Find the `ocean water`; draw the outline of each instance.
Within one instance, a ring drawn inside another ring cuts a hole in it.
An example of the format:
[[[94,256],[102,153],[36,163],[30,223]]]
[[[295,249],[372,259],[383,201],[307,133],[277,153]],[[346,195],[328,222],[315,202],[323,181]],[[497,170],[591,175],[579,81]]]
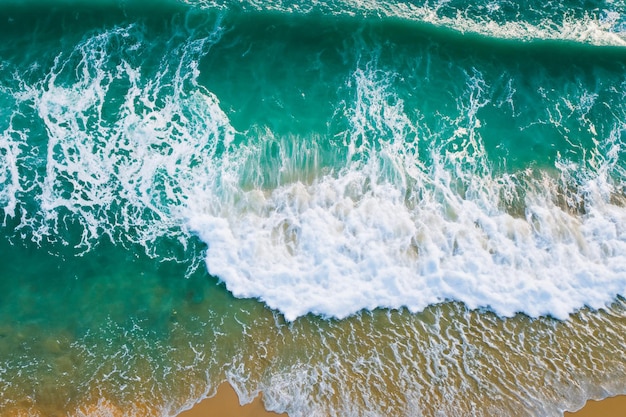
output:
[[[505,0],[374,1],[8,0],[0,8],[0,416],[174,416],[228,380],[245,403],[262,391],[267,409],[302,416],[561,416],[564,409],[577,409],[588,399],[626,393],[626,4],[620,0],[517,1]]]

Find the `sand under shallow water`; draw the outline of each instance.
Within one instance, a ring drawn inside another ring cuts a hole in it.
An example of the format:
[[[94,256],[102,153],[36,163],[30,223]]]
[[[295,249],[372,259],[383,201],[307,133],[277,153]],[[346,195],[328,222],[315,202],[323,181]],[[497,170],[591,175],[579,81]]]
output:
[[[235,391],[228,383],[224,383],[219,388],[215,396],[201,401],[192,408],[178,415],[178,417],[264,417],[288,416],[286,414],[279,414],[272,412],[266,410],[263,405],[261,396],[257,397],[251,404],[240,405]],[[614,396],[599,401],[593,400],[589,400],[583,408],[575,412],[565,412],[563,417],[621,417],[626,416],[626,396]]]

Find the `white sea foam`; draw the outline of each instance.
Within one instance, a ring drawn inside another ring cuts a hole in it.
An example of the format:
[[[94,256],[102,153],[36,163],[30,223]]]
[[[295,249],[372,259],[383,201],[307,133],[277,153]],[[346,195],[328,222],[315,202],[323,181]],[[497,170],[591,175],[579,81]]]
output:
[[[11,131],[7,128],[0,137],[0,206],[4,212],[3,224],[6,224],[7,217],[14,217],[18,199],[17,197],[21,189],[19,181],[18,164],[18,159],[21,152],[19,146],[20,141],[12,138],[12,133],[19,137],[19,133]]]
[[[4,120],[0,126],[1,131],[0,136],[0,207],[4,213],[3,224],[6,224],[7,218],[15,216],[19,193],[23,192],[22,185],[20,184],[18,167],[21,153],[21,148],[26,141],[26,133],[13,128],[14,109],[8,105],[0,111],[0,116]],[[8,87],[0,86],[0,100],[7,104],[13,102],[13,93]]]
[[[141,69],[119,50],[110,57],[110,51],[115,45],[142,42],[141,28],[131,25],[101,32],[86,39],[69,54],[58,56],[52,69],[43,83],[35,85],[22,84],[24,90],[15,95],[18,100],[31,106],[44,123],[48,137],[44,175],[40,177],[30,172],[16,185],[15,153],[19,151],[19,142],[13,140],[0,144],[10,158],[3,159],[2,180],[12,186],[6,188],[5,216],[14,216],[16,188],[28,188],[35,194],[39,209],[37,213],[23,213],[20,227],[29,230],[35,240],[65,240],[60,232],[69,222],[80,225],[82,232],[80,246],[87,249],[101,236],[109,236],[113,241],[134,242],[150,247],[152,242],[179,229],[181,223],[176,212],[198,182],[213,179],[210,172],[218,146],[228,148],[234,133],[215,96],[196,84],[192,92],[186,92],[187,84],[194,85],[198,72],[194,69],[200,56],[219,38],[220,28],[216,27],[213,35],[199,40],[184,42],[171,53],[180,55],[179,61],[163,61],[150,81],[141,75]],[[124,100],[112,110],[107,96],[120,80],[129,84]],[[10,127],[4,133],[5,137],[14,133]],[[164,74],[175,74],[172,82]]]
[[[366,188],[367,174],[350,172],[338,178],[324,177],[312,185],[295,184],[274,190],[270,195],[247,194],[246,198],[255,199],[256,211],[251,204],[245,211],[236,210],[226,217],[199,215],[191,219],[190,225],[208,245],[207,262],[209,272],[221,278],[237,297],[260,297],[270,306],[283,312],[290,321],[309,312],[342,318],[364,308],[407,306],[415,312],[444,299],[461,300],[472,308],[487,306],[507,317],[521,311],[533,316],[549,314],[562,318],[583,305],[599,308],[626,290],[626,231],[622,226],[626,220],[626,211],[603,200],[594,202],[582,218],[569,214],[541,194],[529,196],[525,220],[497,210],[497,203],[485,195],[473,200],[461,200],[442,184],[413,207],[407,205],[400,190],[390,184],[380,184],[370,189]],[[437,191],[447,196],[443,202],[437,196]]]
[[[365,0],[314,1],[310,2],[275,0],[270,1],[248,0],[244,2],[237,2],[237,7],[261,11],[269,10],[292,14],[302,14],[320,12],[341,16],[376,16],[430,24],[437,27],[447,28],[462,33],[476,34],[494,38],[526,41],[539,40],[562,40],[602,46],[626,46],[622,19],[623,11],[618,8],[604,11],[599,14],[588,12],[579,17],[558,2],[542,5],[542,9],[534,12],[532,21],[519,16],[521,12],[505,21],[492,15],[502,7],[511,8],[507,1],[494,1],[489,5],[471,13],[468,10],[476,5],[464,4],[467,9],[457,9],[447,1],[404,2]],[[217,5],[226,8],[231,4],[229,1],[211,2],[204,0],[182,0],[189,5],[212,8]]]
[[[422,21],[438,26],[449,28],[464,33],[472,33],[495,38],[527,41],[536,40],[563,40],[603,46],[626,46],[626,40],[622,34],[614,30],[614,20],[608,19],[600,19],[590,13],[581,18],[568,15],[567,9],[562,12],[562,16],[556,16],[563,20],[558,23],[553,21],[549,18],[544,18],[538,23],[531,23],[522,20],[501,22],[488,18],[469,18],[461,10],[455,17],[449,17],[438,14],[436,9],[422,6],[416,6],[406,3],[392,4],[385,9],[384,13],[389,16],[398,16],[406,19]],[[613,19],[617,19],[614,15],[619,15],[619,12],[613,12]]]

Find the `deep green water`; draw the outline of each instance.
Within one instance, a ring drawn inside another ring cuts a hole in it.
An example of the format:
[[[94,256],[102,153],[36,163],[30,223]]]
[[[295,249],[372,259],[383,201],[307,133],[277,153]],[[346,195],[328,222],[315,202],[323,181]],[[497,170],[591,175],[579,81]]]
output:
[[[173,415],[228,380],[246,402],[262,390],[267,407],[293,416],[552,415],[580,407],[586,399],[626,393],[624,350],[626,275],[626,161],[624,153],[626,65],[625,8],[622,1],[514,2],[291,2],[61,1],[7,1],[0,9],[0,414],[10,416],[25,410],[38,415]]]

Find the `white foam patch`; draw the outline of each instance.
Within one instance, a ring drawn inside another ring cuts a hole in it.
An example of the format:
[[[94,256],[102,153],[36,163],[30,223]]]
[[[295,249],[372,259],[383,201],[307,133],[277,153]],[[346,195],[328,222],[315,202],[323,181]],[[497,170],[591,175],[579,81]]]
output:
[[[570,41],[601,46],[626,46],[626,39],[622,33],[614,30],[614,19],[599,19],[592,14],[588,14],[581,18],[567,15],[567,10],[563,10],[562,22],[556,23],[547,17],[537,24],[524,21],[514,21],[500,22],[487,18],[468,18],[461,12],[454,17],[447,17],[439,15],[436,9],[420,6],[415,6],[408,3],[391,4],[384,12],[389,16],[399,16],[407,19],[423,21],[438,26],[443,26],[464,33],[472,33],[495,38],[527,41],[536,40],[559,40]],[[613,11],[614,16],[619,14]]]
[[[188,236],[180,233],[181,219],[177,212],[199,183],[214,180],[211,171],[218,148],[229,148],[234,132],[214,95],[195,83],[198,59],[219,38],[220,28],[216,26],[213,36],[181,43],[171,54],[179,55],[179,60],[163,60],[151,80],[141,74],[142,69],[127,58],[117,45],[127,45],[130,52],[143,42],[141,29],[132,25],[103,31],[87,38],[69,54],[60,54],[46,79],[40,84],[30,86],[23,82],[24,91],[14,95],[23,103],[28,103],[42,120],[47,134],[47,150],[45,154],[45,174],[24,176],[19,184],[15,159],[21,142],[14,140],[0,142],[0,149],[8,156],[2,160],[0,181],[10,184],[0,196],[5,202],[5,215],[14,216],[17,192],[10,187],[30,190],[39,205],[39,212],[23,214],[19,228],[28,229],[35,240],[59,240],[65,243],[62,231],[70,224],[79,224],[82,234],[79,246],[87,249],[102,236],[109,236],[113,242],[136,242],[148,248],[160,237],[178,233],[183,244]],[[119,103],[109,103],[108,94],[119,94],[116,83],[127,83],[125,96]],[[9,129],[4,132],[5,137],[14,133]]]
[[[454,6],[447,1],[427,2],[420,4],[413,2],[392,2],[372,0],[351,0],[300,2],[288,2],[281,0],[266,1],[255,0],[237,3],[239,7],[261,11],[270,10],[293,14],[303,14],[319,12],[342,16],[369,16],[399,18],[407,21],[422,22],[464,33],[471,33],[494,38],[526,41],[539,40],[562,40],[602,46],[626,46],[626,37],[624,33],[623,10],[606,10],[598,15],[590,12],[578,17],[558,2],[545,5],[542,10],[533,12],[545,16],[537,21],[526,21],[516,16],[510,16],[511,20],[503,22],[493,17],[492,13],[497,12],[500,7],[511,8],[506,1],[495,1],[486,7],[482,7],[479,17],[470,15],[469,10],[458,9],[453,13],[449,12]],[[216,2],[208,2],[204,0],[182,0],[187,4],[211,8],[216,7]],[[224,8],[229,2],[217,2]]]
[[[26,133],[13,128],[13,120],[15,116],[15,109],[7,104],[13,102],[13,92],[8,88],[0,86],[0,100],[8,105],[0,111],[0,115],[4,120],[0,126],[2,130],[0,134],[0,209],[4,211],[3,224],[6,224],[7,219],[15,216],[19,193],[23,192],[22,185],[19,180],[19,173],[18,169],[22,152],[21,149],[26,141]]]
[[[21,152],[19,146],[19,141],[12,138],[12,132],[6,130],[0,138],[0,207],[4,212],[3,224],[6,224],[7,218],[14,217],[18,199],[17,198],[18,193],[22,190],[19,182],[18,163],[18,159]]]
[[[208,245],[207,264],[210,273],[221,278],[236,297],[258,297],[291,320],[311,312],[327,316],[344,317],[365,308],[405,306],[415,312],[444,299],[464,301],[471,309],[487,306],[502,315],[509,316],[521,311],[533,316],[550,314],[561,319],[583,305],[599,308],[626,290],[626,209],[605,202],[589,207],[588,214],[580,218],[569,214],[541,195],[527,197],[537,202],[527,207],[526,218],[515,218],[494,208],[494,202],[485,199],[463,200],[442,189],[449,199],[441,202],[435,189],[415,206],[407,205],[400,191],[390,184],[381,184],[372,189],[366,188],[367,176],[359,173],[348,173],[338,178],[325,177],[313,185],[296,184],[279,188],[267,196],[256,192],[246,193],[245,198],[254,202],[244,211],[236,211],[225,217],[199,215],[190,220],[190,225]]]

